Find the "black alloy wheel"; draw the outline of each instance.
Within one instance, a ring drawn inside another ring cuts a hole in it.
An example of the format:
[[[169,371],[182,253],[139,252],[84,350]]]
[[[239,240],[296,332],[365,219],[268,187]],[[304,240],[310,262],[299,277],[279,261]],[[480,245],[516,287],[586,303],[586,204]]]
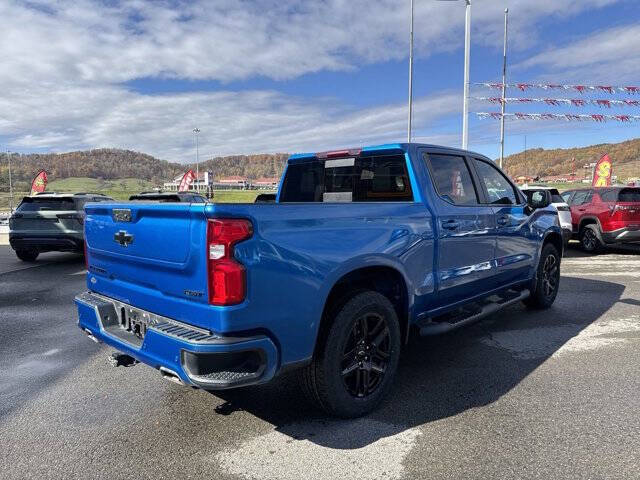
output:
[[[366,290],[353,293],[351,297],[338,303],[329,314],[325,328],[319,334],[315,353],[310,364],[300,370],[301,386],[308,399],[329,414],[345,418],[352,418],[364,415],[375,409],[390,390],[398,367],[401,345],[401,331],[397,313],[389,298],[376,291]]]
[[[536,309],[548,309],[554,302],[559,290],[560,280],[560,268],[561,258],[558,250],[552,243],[546,243],[542,249],[536,273],[532,281],[530,289],[530,296],[523,301],[526,306]]]
[[[597,243],[597,239],[594,232],[590,228],[586,228],[583,234],[582,242],[584,249],[588,251],[592,251],[596,249]]]
[[[542,272],[542,285],[544,296],[550,297],[556,293],[558,286],[560,274],[559,267],[556,257],[552,255],[548,255],[544,261]]]
[[[391,356],[391,343],[390,332],[386,320],[380,315],[376,313],[367,313],[355,319],[352,330],[344,346],[341,366],[343,382],[350,395],[359,398],[364,398],[373,393],[381,384],[388,367]]]

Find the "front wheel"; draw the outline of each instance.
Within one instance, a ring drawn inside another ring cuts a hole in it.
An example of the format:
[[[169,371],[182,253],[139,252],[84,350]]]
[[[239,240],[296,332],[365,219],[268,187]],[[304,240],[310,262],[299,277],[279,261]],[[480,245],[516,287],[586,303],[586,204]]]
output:
[[[21,260],[27,262],[34,262],[37,258],[39,256],[39,252],[37,250],[33,249],[21,249],[16,251],[16,256]]]
[[[394,307],[386,297],[374,291],[365,291],[354,296],[339,310],[327,332],[320,336],[313,362],[302,371],[303,386],[310,399],[329,414],[347,418],[359,417],[372,411],[389,391],[398,366],[401,338],[398,319]]]
[[[531,294],[524,302],[528,307],[538,309],[548,309],[554,302],[558,292],[560,280],[560,255],[554,245],[548,243],[543,247],[533,284]]]

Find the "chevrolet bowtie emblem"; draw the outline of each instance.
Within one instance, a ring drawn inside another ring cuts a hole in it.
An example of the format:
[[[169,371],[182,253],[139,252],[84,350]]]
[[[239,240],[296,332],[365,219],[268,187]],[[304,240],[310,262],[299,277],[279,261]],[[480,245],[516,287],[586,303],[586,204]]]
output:
[[[130,234],[124,230],[121,230],[114,234],[114,241],[120,244],[121,246],[126,247],[133,242],[133,238],[134,238],[132,234]]]

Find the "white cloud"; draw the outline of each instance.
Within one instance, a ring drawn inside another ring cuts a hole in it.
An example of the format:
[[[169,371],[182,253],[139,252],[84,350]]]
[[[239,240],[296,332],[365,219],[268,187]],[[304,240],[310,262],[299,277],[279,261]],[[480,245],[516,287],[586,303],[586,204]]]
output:
[[[604,81],[617,84],[629,80],[638,80],[638,64],[640,64],[640,51],[638,47],[640,36],[640,24],[631,24],[597,32],[567,45],[548,49],[515,66],[516,71],[534,67],[542,67],[553,72],[559,78],[571,80],[588,78],[591,82]]]
[[[406,134],[406,104],[355,109],[327,98],[322,101],[306,101],[271,91],[184,93],[180,94],[144,95],[114,86],[101,88],[79,87],[35,91],[19,100],[0,98],[0,111],[13,111],[12,119],[0,119],[0,129],[15,138],[13,145],[23,148],[50,148],[55,149],[117,146],[139,150],[173,160],[191,161],[192,143],[191,130],[195,124],[201,129],[201,150],[203,155],[313,150],[386,141],[402,141]],[[438,119],[459,111],[459,100],[457,94],[442,92],[436,96],[414,100],[415,131],[425,130]],[[51,98],[43,112],[40,108],[41,99],[48,94]],[[431,141],[451,141],[450,137],[430,136]]]
[[[18,1],[0,1],[2,68],[0,72],[0,130],[14,148],[64,149],[113,146],[142,150],[169,159],[181,160],[192,151],[190,131],[196,123],[202,130],[203,151],[212,154],[318,149],[344,145],[404,139],[406,105],[396,104],[357,108],[330,98],[302,99],[272,91],[233,92],[229,82],[262,76],[282,81],[313,72],[354,70],[366,64],[406,58],[407,49],[408,2],[393,0],[336,0],[297,2],[290,0],[236,1],[152,1],[134,0],[107,3],[96,0]],[[418,54],[425,56],[462,47],[463,2],[454,3],[420,0],[416,2],[416,45]],[[547,16],[573,14],[610,4],[618,0],[522,0],[511,2],[519,14],[512,16],[514,48],[531,48],[536,36],[536,22]],[[457,139],[448,135],[427,137],[434,123],[459,111],[459,91],[437,93],[416,101],[416,130],[421,139],[456,144]],[[123,82],[148,77],[219,81],[228,86],[222,91],[156,95],[144,95],[125,88]],[[501,47],[503,0],[474,1],[473,15],[474,43]]]

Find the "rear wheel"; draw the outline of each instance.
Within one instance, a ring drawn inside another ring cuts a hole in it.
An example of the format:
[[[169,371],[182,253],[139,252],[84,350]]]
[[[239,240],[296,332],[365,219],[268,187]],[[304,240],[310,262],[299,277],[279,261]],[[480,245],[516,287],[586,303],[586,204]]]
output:
[[[32,262],[36,260],[39,255],[38,251],[34,249],[19,249],[21,250],[16,250],[16,254],[19,259],[26,262]]]
[[[524,300],[525,305],[531,308],[540,309],[545,309],[550,307],[554,302],[558,292],[560,280],[560,256],[555,246],[548,242],[542,250],[530,297]]]
[[[348,300],[338,312],[327,332],[320,336],[314,359],[302,372],[304,390],[313,402],[330,414],[347,418],[357,417],[372,411],[389,391],[398,365],[401,341],[401,337],[398,319],[393,304],[384,296],[374,291],[365,291]]]
[[[597,253],[602,250],[603,246],[603,242],[601,240],[599,231],[597,225],[591,224],[583,227],[580,238],[582,248],[586,252],[593,253]]]

